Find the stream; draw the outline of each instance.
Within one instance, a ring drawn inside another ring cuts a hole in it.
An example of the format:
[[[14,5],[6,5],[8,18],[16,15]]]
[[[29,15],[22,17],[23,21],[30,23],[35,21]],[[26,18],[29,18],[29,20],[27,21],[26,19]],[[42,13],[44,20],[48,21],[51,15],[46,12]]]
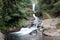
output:
[[[12,32],[12,33],[10,33],[7,35],[7,40],[42,40],[42,37],[43,35],[42,35],[43,30],[41,30],[43,28],[39,26],[39,21],[41,20],[37,16],[35,16],[35,6],[36,6],[36,3],[35,2],[34,3],[32,3],[32,10],[34,14],[33,14],[34,20],[33,20],[33,23],[31,23],[32,26],[28,25],[26,28],[21,28],[22,29],[16,32]],[[30,26],[29,28],[28,26]],[[39,26],[39,27],[38,26]]]
[[[6,40],[42,40],[43,33],[42,35],[43,30],[40,30],[43,28],[39,27],[38,28],[39,22],[39,18],[34,15],[36,14],[33,14],[33,16],[35,19],[33,22],[33,26],[31,23],[32,26],[31,27],[21,28],[21,30],[20,31],[14,32],[8,34],[8,39]],[[29,26],[29,25],[28,24],[28,26]]]

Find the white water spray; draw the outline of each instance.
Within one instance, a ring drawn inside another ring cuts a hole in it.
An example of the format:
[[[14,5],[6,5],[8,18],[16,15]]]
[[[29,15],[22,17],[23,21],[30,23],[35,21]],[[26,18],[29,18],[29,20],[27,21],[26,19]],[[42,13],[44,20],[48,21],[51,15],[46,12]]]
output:
[[[32,31],[38,29],[34,27],[30,27],[32,28],[21,28],[21,30],[16,32],[11,33],[11,34],[22,35],[26,35],[32,32]]]

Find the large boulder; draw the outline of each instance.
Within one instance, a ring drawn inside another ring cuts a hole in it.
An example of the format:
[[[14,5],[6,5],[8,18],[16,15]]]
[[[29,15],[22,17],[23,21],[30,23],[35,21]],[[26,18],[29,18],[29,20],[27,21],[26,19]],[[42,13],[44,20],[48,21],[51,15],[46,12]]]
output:
[[[46,35],[53,36],[60,36],[60,18],[54,18],[50,19],[47,19],[43,20],[41,25],[42,25],[44,29],[45,29],[43,33]]]
[[[53,28],[51,29],[56,28],[58,27],[56,25],[60,23],[60,18],[53,18],[51,19],[47,19],[43,20],[41,25],[46,29]]]
[[[60,40],[60,18],[54,18],[50,19],[46,19],[42,21],[42,25],[44,29],[45,29],[43,33],[44,35],[43,36],[43,40]]]
[[[0,31],[0,40],[4,40],[4,36]]]

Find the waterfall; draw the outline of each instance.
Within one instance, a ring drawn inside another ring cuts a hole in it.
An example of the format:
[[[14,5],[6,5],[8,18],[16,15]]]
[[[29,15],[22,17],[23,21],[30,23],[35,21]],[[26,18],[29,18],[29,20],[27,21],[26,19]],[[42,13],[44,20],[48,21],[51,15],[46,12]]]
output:
[[[39,18],[35,14],[36,13],[36,10],[35,9],[36,9],[36,5],[37,5],[37,0],[31,0],[32,4],[31,5],[32,5],[33,17],[34,17],[34,19],[32,23],[25,28],[22,28],[20,30],[16,32],[13,32],[9,34],[12,34],[12,35],[10,35],[10,37],[12,37],[14,40],[42,40],[42,30],[39,30],[43,28],[37,28],[38,25],[39,25]],[[12,40],[11,38],[8,38]],[[32,25],[31,27],[30,25]],[[28,27],[29,26],[29,27]],[[9,36],[9,35],[8,35]],[[13,36],[12,36],[13,35]]]
[[[28,34],[37,29],[38,23],[39,25],[38,21],[39,23],[39,18],[35,16],[35,14],[33,14],[33,16],[35,20],[33,22],[34,26],[30,27],[31,28],[25,27],[27,28],[21,28],[21,30],[17,32],[13,32],[12,34],[24,35]],[[32,4],[32,9],[33,13],[35,13],[35,11],[36,3],[34,1]]]
[[[33,13],[35,10],[35,2],[34,4],[33,2],[32,7]]]
[[[33,14],[33,16],[35,20],[34,19],[33,24],[35,25],[36,29],[39,24],[39,18],[34,15],[36,14]]]
[[[33,2],[32,5],[32,10],[34,14],[33,15],[33,16],[35,20],[34,19],[33,24],[37,25],[36,26],[35,25],[36,29],[39,23],[39,19],[35,14],[35,10],[37,2]]]

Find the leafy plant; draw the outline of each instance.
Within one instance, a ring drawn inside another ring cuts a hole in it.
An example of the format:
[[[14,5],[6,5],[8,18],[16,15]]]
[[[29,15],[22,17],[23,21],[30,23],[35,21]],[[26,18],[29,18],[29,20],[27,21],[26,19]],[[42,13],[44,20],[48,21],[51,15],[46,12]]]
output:
[[[59,10],[60,12],[60,0],[41,0],[43,1],[39,1],[41,2],[40,7],[43,13],[45,11],[50,13],[48,14],[52,14],[52,16],[55,15],[54,17],[59,17],[60,15],[59,16],[57,12],[59,12],[60,14]]]
[[[15,24],[22,25],[21,23],[25,23],[23,22],[24,21],[28,18],[25,18],[30,15],[28,11],[24,9],[26,8],[24,7],[27,7],[27,4],[31,1],[25,0],[0,0],[0,20],[1,18],[0,23],[0,29],[6,30],[7,27],[13,27],[17,25]],[[22,21],[21,21],[21,20],[22,20]]]

